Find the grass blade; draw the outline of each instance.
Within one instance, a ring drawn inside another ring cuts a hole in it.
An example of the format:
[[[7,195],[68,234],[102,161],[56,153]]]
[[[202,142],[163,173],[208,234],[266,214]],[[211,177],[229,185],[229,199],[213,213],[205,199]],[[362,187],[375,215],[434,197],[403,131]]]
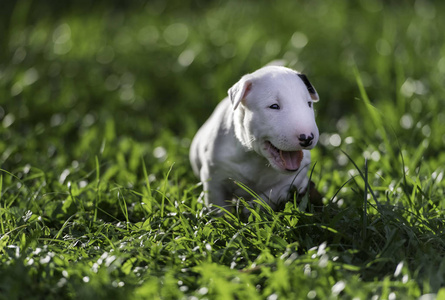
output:
[[[371,194],[378,208],[381,208],[381,206],[371,187],[369,185],[367,179],[363,173],[357,165],[347,153],[342,150],[342,152],[346,155],[349,160],[354,166],[359,173],[361,177],[364,181],[365,187],[367,187],[367,188]]]
[[[360,93],[362,99],[365,104],[366,109],[369,114],[374,125],[379,131],[381,135],[385,145],[386,150],[390,155],[391,157],[396,158],[392,149],[392,145],[389,140],[381,115],[378,112],[376,108],[372,105],[370,100],[364,87],[364,85],[360,75],[360,73],[356,65],[354,64],[353,70]]]
[[[364,192],[363,207],[363,228],[362,235],[363,241],[366,241],[367,237],[367,213],[368,193],[368,161],[369,160],[365,159],[365,171],[364,169],[365,175],[365,180],[364,178],[365,184]]]

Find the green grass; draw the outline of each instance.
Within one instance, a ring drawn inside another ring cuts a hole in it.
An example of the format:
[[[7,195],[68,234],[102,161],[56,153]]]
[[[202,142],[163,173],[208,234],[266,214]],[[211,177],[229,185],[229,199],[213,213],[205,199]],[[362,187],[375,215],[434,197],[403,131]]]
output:
[[[8,3],[0,13],[0,165],[0,299],[233,299],[415,299],[429,293],[445,299],[445,199],[444,195],[445,145],[445,62],[445,4],[432,2],[336,1],[225,2],[179,1],[133,2],[114,6],[109,2],[64,2],[22,0]],[[232,84],[242,76],[275,59],[285,59],[290,67],[306,72],[322,98],[316,106],[318,126],[322,134],[313,155],[313,179],[326,199],[321,210],[306,201],[290,201],[281,212],[253,211],[248,219],[232,214],[217,218],[211,215],[200,199],[202,190],[188,163],[188,149],[191,138]]]

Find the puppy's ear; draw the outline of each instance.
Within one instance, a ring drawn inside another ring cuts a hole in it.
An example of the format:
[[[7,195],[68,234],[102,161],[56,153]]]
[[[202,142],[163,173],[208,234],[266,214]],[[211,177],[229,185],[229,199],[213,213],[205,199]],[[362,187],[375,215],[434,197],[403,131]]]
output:
[[[234,110],[237,108],[240,103],[247,95],[250,91],[252,86],[252,82],[249,80],[244,79],[246,78],[242,78],[241,80],[231,87],[228,91],[229,98],[232,103],[233,109]]]
[[[312,100],[315,102],[319,101],[319,97],[318,94],[315,89],[310,82],[306,76],[307,75],[301,74],[297,74],[303,82],[305,85],[310,95]]]

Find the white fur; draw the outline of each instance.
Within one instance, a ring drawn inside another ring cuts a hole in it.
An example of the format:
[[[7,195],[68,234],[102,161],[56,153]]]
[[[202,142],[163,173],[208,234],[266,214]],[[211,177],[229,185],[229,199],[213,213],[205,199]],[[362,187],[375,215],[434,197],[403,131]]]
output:
[[[229,204],[234,196],[243,197],[248,200],[252,198],[247,192],[234,183],[234,179],[246,185],[259,195],[273,208],[282,201],[286,200],[290,187],[304,193],[308,184],[307,174],[310,163],[310,149],[316,145],[319,135],[315,120],[312,102],[318,101],[318,95],[314,89],[310,92],[298,73],[285,67],[267,66],[243,77],[229,91],[229,97],[222,100],[208,120],[199,130],[193,140],[190,150],[190,159],[194,172],[203,183],[206,204],[213,203],[223,207]],[[286,171],[268,150],[267,140],[280,150],[291,151],[302,150],[304,155],[298,171]],[[312,144],[308,146],[301,145],[298,137],[302,134],[308,135],[313,134]],[[279,104],[279,109],[269,108],[274,104]]]

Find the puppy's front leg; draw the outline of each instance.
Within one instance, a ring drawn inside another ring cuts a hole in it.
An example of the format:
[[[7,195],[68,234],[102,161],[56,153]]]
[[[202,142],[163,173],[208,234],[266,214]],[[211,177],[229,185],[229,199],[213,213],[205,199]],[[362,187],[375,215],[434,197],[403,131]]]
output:
[[[226,190],[222,184],[221,185],[221,181],[215,180],[208,180],[203,182],[204,195],[205,203],[206,205],[213,204],[227,209],[230,205],[229,199],[230,195],[226,192]]]

